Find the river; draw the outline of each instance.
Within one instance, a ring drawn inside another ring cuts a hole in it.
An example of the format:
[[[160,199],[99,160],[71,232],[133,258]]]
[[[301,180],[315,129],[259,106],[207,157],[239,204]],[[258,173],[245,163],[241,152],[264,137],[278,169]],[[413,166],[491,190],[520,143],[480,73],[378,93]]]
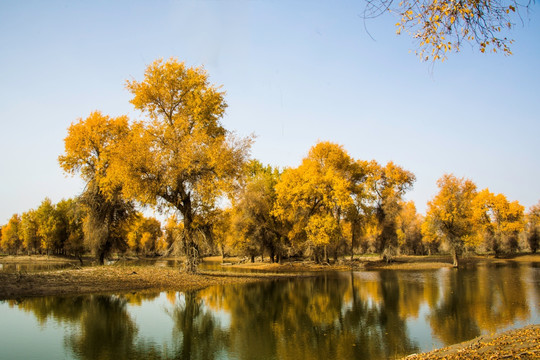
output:
[[[327,273],[309,277],[210,287],[196,292],[135,292],[127,294],[29,298],[0,302],[0,359],[387,359],[425,351],[471,339],[479,335],[540,322],[540,263],[485,263],[460,269],[443,268],[436,270],[387,270]]]

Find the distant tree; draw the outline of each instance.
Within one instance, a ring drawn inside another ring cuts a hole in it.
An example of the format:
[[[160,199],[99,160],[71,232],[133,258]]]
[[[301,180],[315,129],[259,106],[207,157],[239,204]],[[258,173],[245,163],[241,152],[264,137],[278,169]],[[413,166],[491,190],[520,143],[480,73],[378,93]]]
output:
[[[83,226],[86,215],[85,211],[81,203],[79,197],[75,199],[62,200],[56,204],[56,208],[60,215],[62,224],[61,229],[63,252],[78,257],[82,263],[82,256],[84,252],[84,233]]]
[[[216,215],[214,223],[212,228],[214,241],[214,244],[219,251],[224,258],[232,246],[232,243],[236,240],[238,240],[238,234],[234,230],[232,222],[233,212],[232,207],[228,207],[224,209],[221,209]]]
[[[18,253],[22,246],[22,241],[20,235],[20,228],[21,218],[19,214],[14,214],[10,219],[8,223],[1,228],[0,246],[6,253],[14,255]]]
[[[421,227],[423,221],[422,216],[417,213],[415,205],[413,201],[409,201],[401,206],[401,210],[397,218],[397,234],[398,246],[401,253],[421,255],[423,253],[423,249]]]
[[[407,191],[411,189],[416,179],[414,174],[391,162],[387,163],[384,167],[380,165],[375,161],[369,163],[369,171],[368,181],[373,197],[373,212],[379,226],[379,235],[377,238],[376,251],[383,254],[383,257],[388,261],[396,251],[398,243],[397,228],[397,219],[400,212],[403,197]]]
[[[352,200],[345,211],[346,226],[350,235],[350,247],[351,261],[354,257],[354,251],[358,246],[362,236],[373,222],[374,209],[372,205],[375,197],[371,190],[369,178],[372,174],[370,172],[370,166],[368,162],[363,160],[356,160],[354,167],[354,172],[351,173],[350,194]]]
[[[148,66],[143,81],[132,80],[127,82],[127,88],[133,95],[131,103],[147,117],[146,121],[134,124],[129,141],[125,142],[121,161],[117,162],[117,178],[121,180],[127,195],[145,204],[171,208],[180,214],[184,225],[182,239],[187,260],[186,267],[187,272],[196,272],[200,243],[205,239],[210,225],[206,221],[207,215],[215,210],[218,199],[230,192],[240,176],[252,139],[238,139],[224,128],[220,121],[225,112],[226,105],[223,92],[217,87],[209,84],[207,73],[201,68],[190,68],[174,59],[166,61],[158,60]]]
[[[271,262],[279,261],[285,254],[285,247],[288,243],[285,225],[273,212],[276,201],[276,192],[275,188],[280,176],[278,170],[268,166],[263,166],[258,160],[251,160],[247,166],[244,184],[237,193],[232,211],[235,228],[239,241],[246,241],[250,243],[246,247],[252,258],[257,253],[268,251]]]
[[[164,227],[164,231],[161,238],[162,240],[160,248],[163,254],[168,254],[178,252],[177,248],[181,241],[184,230],[183,223],[179,222],[175,214],[171,215],[173,216],[168,217]]]
[[[531,207],[527,216],[527,227],[528,231],[527,238],[528,242],[531,252],[536,253],[540,244],[540,201],[538,204]]]
[[[123,116],[115,118],[103,115],[96,111],[87,118],[71,125],[68,130],[68,135],[65,139],[65,153],[59,157],[60,164],[64,171],[72,175],[79,174],[86,183],[86,187],[79,201],[84,205],[86,212],[83,229],[86,246],[90,249],[97,258],[102,265],[106,256],[116,249],[125,249],[124,223],[133,211],[133,204],[124,199],[121,184],[118,179],[111,176],[110,167],[115,158],[121,161],[118,156],[118,146],[127,136],[129,129],[127,117]]]
[[[473,202],[477,193],[476,186],[472,181],[462,178],[457,178],[453,175],[449,174],[444,174],[437,182],[439,189],[439,193],[429,202],[426,217],[428,233],[437,233],[439,237],[449,245],[453,258],[453,267],[459,267],[459,257],[465,245],[473,241],[475,228]]]
[[[528,235],[527,240],[532,253],[536,253],[537,250],[540,243],[540,232],[538,229],[538,227],[534,227]]]
[[[354,205],[352,194],[354,190],[354,180],[359,171],[358,165],[340,145],[328,142],[320,142],[310,149],[307,157],[302,160],[302,164],[297,168],[284,170],[280,181],[276,186],[277,199],[275,208],[273,213],[281,220],[292,224],[292,230],[288,233],[293,245],[301,245],[314,254],[317,261],[322,258],[327,262],[329,248],[336,256],[338,247],[342,245],[344,238],[342,223],[348,209]]]
[[[59,214],[56,210],[54,205],[49,198],[46,198],[36,210],[36,217],[38,228],[38,234],[41,240],[41,247],[46,253],[48,255],[52,252],[57,252],[57,250],[61,248],[61,219]]]
[[[488,189],[484,189],[477,194],[474,201],[475,220],[480,229],[488,239],[490,249],[495,252],[496,257],[503,252],[516,252],[518,245],[517,239],[519,234],[524,228],[524,207],[520,205],[517,201],[509,202],[503,194],[493,194]]]
[[[421,225],[422,242],[423,246],[427,249],[428,255],[432,255],[438,251],[440,246],[443,241],[444,234],[439,230],[437,220],[432,217],[425,217]]]
[[[417,43],[417,53],[423,60],[444,60],[448,52],[459,51],[461,46],[465,43],[477,45],[482,53],[489,50],[494,52],[501,51],[505,54],[511,54],[510,45],[513,41],[504,35],[507,30],[513,28],[516,20],[521,20],[519,9],[525,10],[531,5],[530,1],[522,3],[514,0],[495,0],[487,1],[465,0],[461,1],[439,0],[405,0],[398,2],[391,0],[367,0],[367,6],[365,12],[365,17],[370,18],[376,17],[388,11],[396,14],[400,19],[396,25],[398,28],[397,33],[406,32],[414,38]]]
[[[127,238],[128,245],[131,250],[137,254],[141,253],[145,255],[152,253],[155,253],[157,240],[162,235],[161,224],[156,218],[147,218],[141,213],[137,213],[130,222],[128,227]]]
[[[37,218],[35,210],[30,210],[22,214],[21,220],[20,235],[22,239],[23,244],[23,248],[27,251],[28,254],[35,254],[40,251],[41,245],[41,240],[38,233],[38,225]]]

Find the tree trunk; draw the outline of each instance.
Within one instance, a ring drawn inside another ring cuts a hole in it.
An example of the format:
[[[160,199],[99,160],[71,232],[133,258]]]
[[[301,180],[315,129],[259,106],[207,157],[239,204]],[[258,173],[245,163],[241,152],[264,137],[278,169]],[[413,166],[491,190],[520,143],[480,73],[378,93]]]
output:
[[[354,252],[356,236],[355,237],[356,233],[354,230],[354,223],[352,227],[351,225],[351,261],[353,261],[354,257]]]
[[[184,219],[184,237],[183,235],[184,248],[186,259],[186,264],[185,268],[186,272],[192,274],[196,273],[199,256],[198,252],[196,248],[194,240],[194,236],[192,227],[193,221],[193,215],[191,212],[191,202],[187,200],[184,204],[186,209],[183,213]]]
[[[251,255],[251,263],[254,263],[255,261],[255,256],[253,255]]]
[[[493,235],[492,234],[491,241],[491,245],[493,252],[494,250],[495,258],[499,258],[500,256],[500,248],[498,239]]]
[[[459,260],[458,253],[456,249],[453,249],[452,252],[453,262],[453,266],[454,268],[458,268],[459,266]]]

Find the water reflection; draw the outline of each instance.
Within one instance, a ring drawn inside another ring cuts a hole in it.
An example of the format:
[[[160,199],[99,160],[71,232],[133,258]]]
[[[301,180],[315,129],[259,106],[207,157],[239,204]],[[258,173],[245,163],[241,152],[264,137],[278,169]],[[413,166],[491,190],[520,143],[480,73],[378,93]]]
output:
[[[75,359],[228,359],[384,359],[432,349],[424,345],[439,341],[441,346],[462,341],[515,324],[538,323],[539,267],[515,265],[480,266],[464,270],[444,269],[433,271],[388,271],[327,274],[311,278],[211,287],[198,292],[182,293],[136,293],[114,296],[48,297],[0,303],[0,318],[5,311],[22,311],[31,313],[43,331],[59,325],[66,329],[62,344]],[[431,329],[431,333],[424,334],[414,325]],[[422,336],[432,337],[426,341]]]
[[[464,271],[456,271],[452,269],[446,269],[446,273],[443,279],[443,295],[441,300],[432,310],[429,320],[434,333],[445,343],[449,344],[459,342],[473,338],[484,332],[491,332],[518,321],[526,321],[531,313],[527,291],[527,284],[523,281],[531,269],[516,264],[506,265],[482,266]]]

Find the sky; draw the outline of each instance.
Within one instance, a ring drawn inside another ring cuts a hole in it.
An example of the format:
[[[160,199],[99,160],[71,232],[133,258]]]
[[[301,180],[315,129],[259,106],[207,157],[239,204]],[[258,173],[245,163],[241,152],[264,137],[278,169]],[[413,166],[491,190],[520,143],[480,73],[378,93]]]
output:
[[[65,175],[59,167],[57,157],[65,151],[63,142],[70,124],[96,110],[112,116],[127,115],[136,121],[143,118],[133,107],[124,83],[129,79],[142,80],[145,68],[156,59],[174,57],[190,66],[204,66],[213,84],[222,85],[228,106],[223,125],[240,136],[257,136],[250,155],[266,164],[282,167],[296,167],[318,141],[331,141],[342,145],[354,159],[377,160],[381,164],[391,161],[416,174],[417,182],[405,198],[415,201],[419,213],[425,212],[427,203],[438,191],[436,182],[445,172],[473,180],[479,188],[505,194],[512,201],[517,200],[527,208],[540,201],[540,4],[535,3],[511,33],[513,56],[483,54],[466,44],[443,63],[422,62],[414,55],[415,43],[406,35],[396,35],[396,18],[389,14],[367,21],[362,19],[365,1],[304,0],[110,1],[0,1],[0,224],[5,224],[13,214],[36,208],[47,196],[54,202],[79,195],[85,186],[79,178]]]

